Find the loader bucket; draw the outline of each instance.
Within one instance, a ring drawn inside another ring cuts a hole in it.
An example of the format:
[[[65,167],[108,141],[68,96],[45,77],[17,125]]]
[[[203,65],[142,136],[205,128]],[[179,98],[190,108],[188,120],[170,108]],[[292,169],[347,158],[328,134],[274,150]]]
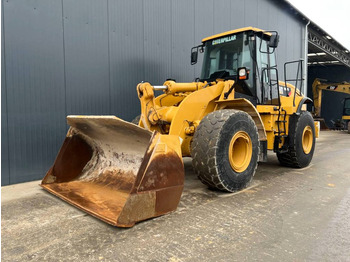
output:
[[[168,213],[176,209],[182,193],[184,181],[184,172],[179,137],[152,132],[113,116],[67,116],[67,122],[71,126],[54,163],[42,181],[41,186],[48,191],[75,206],[100,219],[115,226],[126,227],[132,227],[136,222]]]

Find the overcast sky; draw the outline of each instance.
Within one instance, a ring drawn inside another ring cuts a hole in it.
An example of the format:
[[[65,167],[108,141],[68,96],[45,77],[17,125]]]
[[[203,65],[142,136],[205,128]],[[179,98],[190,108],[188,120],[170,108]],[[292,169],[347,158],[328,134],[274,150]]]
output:
[[[350,0],[288,0],[288,1],[310,19],[338,41],[340,43],[350,51]]]

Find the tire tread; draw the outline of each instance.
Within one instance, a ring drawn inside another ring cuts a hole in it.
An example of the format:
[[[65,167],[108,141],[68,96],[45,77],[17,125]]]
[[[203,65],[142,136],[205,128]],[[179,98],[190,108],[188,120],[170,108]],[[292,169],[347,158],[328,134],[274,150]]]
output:
[[[281,164],[288,167],[299,168],[300,168],[304,167],[298,157],[297,149],[296,146],[299,141],[297,141],[297,137],[296,132],[301,124],[301,120],[304,115],[307,115],[312,118],[311,113],[307,111],[303,111],[300,115],[296,117],[295,122],[295,124],[290,125],[290,132],[289,139],[292,139],[289,144],[290,144],[288,148],[288,152],[282,153],[277,153],[277,157],[280,163]]]
[[[236,184],[233,186],[234,190],[232,190],[232,186],[225,184],[225,181],[221,181],[218,169],[218,160],[216,154],[217,144],[221,135],[221,130],[228,119],[234,114],[246,113],[242,111],[230,109],[225,109],[210,113],[205,117],[202,120],[195,133],[192,144],[192,161],[193,167],[200,181],[208,187],[230,192],[236,191],[247,185],[245,184]],[[256,135],[258,136],[258,131],[254,122],[249,115],[249,121],[251,121],[255,128]],[[257,166],[256,164],[253,174],[254,176]]]

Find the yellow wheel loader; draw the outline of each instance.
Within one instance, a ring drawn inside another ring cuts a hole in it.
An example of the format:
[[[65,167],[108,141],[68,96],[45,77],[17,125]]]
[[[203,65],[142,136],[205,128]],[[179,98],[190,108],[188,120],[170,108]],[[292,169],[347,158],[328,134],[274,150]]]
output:
[[[131,227],[137,222],[174,211],[179,203],[184,184],[184,170],[182,157],[189,156],[193,158],[193,166],[200,180],[210,188],[231,192],[245,188],[253,178],[259,161],[267,161],[267,150],[272,150],[276,153],[281,164],[292,167],[305,167],[310,163],[315,149],[315,125],[311,114],[305,111],[306,103],[311,102],[310,98],[305,97],[297,86],[301,79],[294,86],[286,81],[279,81],[274,52],[278,45],[279,37],[277,32],[268,32],[252,27],[248,27],[211,36],[202,40],[202,44],[191,49],[191,63],[196,64],[199,52],[204,53],[201,77],[192,83],[178,83],[170,79],[160,86],[154,86],[146,82],[138,84],[137,92],[141,105],[141,112],[136,125],[122,120],[114,116],[68,116],[67,121],[71,127],[52,167],[48,172],[42,182],[42,187],[64,200],[113,225],[124,227]],[[297,63],[298,73],[302,72],[301,61],[285,63],[285,73],[288,65]],[[163,90],[163,94],[155,97],[155,90]]]
[[[323,90],[326,90],[332,92],[338,92],[348,94],[350,94],[350,83],[346,82],[332,82],[324,79],[316,78],[313,83],[312,85],[314,108],[313,114],[314,120],[319,121],[321,129],[323,129],[328,130],[329,128],[326,123],[324,119],[321,117],[322,105],[322,98]],[[334,127],[335,129],[340,126],[341,126],[341,122],[339,121],[340,122],[335,122]],[[323,110],[327,111],[327,107],[325,110],[323,107]]]
[[[346,82],[342,82],[338,83],[334,82],[331,82],[327,80],[316,78],[313,83],[312,86],[313,93],[314,107],[314,116],[317,118],[321,117],[322,94],[322,91],[325,90],[336,92],[347,93],[345,94],[350,94],[350,83]]]

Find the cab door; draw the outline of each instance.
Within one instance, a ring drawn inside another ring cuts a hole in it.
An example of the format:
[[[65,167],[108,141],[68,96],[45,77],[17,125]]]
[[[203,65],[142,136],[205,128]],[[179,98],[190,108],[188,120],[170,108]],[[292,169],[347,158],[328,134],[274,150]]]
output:
[[[256,67],[257,95],[259,104],[279,106],[279,94],[278,73],[275,56],[274,50],[268,47],[268,41],[258,36],[256,38]]]

